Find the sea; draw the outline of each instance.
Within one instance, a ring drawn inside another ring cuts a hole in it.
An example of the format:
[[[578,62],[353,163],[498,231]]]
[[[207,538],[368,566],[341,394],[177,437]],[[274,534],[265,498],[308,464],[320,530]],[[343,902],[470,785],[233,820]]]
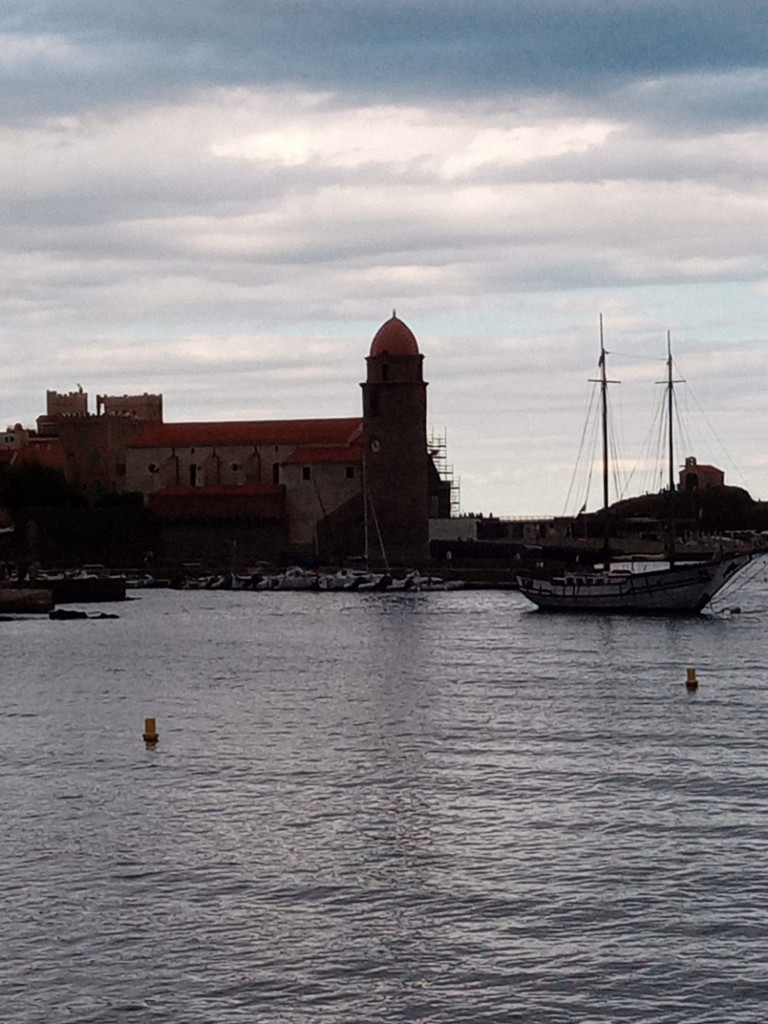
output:
[[[1,622],[0,1020],[5,1024],[393,1024],[416,1021],[431,1024],[615,1024],[755,1024],[768,1017],[768,585],[764,567],[714,614],[688,619],[559,616],[536,611],[513,590],[384,594],[142,590],[126,603],[85,609],[119,616],[72,621],[30,617]],[[147,747],[142,737],[146,718],[155,717],[159,742]],[[693,667],[699,688],[685,686]]]

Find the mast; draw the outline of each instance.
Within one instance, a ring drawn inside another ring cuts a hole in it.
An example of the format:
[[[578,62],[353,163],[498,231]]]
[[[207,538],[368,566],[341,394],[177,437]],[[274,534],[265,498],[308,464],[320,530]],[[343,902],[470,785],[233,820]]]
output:
[[[600,356],[599,361],[601,393],[602,456],[603,506],[603,511],[606,518],[609,505],[609,465],[608,442],[608,410],[607,395],[606,354],[604,346],[603,323],[603,318],[601,313],[599,318],[600,340]]]
[[[675,509],[674,452],[674,431],[673,427],[674,397],[673,365],[671,351],[671,333],[668,329],[667,334],[667,400],[668,434],[669,511],[668,532],[668,559],[671,567],[674,563],[675,553],[675,534],[674,513]]]
[[[365,449],[363,449],[362,456],[362,480],[363,502],[363,517],[364,539],[364,554],[366,569],[369,564],[369,530],[368,507],[368,495],[366,465],[366,456]]]
[[[610,526],[609,521],[609,447],[608,424],[608,385],[619,382],[607,379],[606,357],[607,353],[604,346],[603,317],[601,313],[599,319],[600,341],[599,378],[589,380],[600,384],[601,396],[602,463],[603,501],[602,511],[604,550],[604,557],[609,560]]]

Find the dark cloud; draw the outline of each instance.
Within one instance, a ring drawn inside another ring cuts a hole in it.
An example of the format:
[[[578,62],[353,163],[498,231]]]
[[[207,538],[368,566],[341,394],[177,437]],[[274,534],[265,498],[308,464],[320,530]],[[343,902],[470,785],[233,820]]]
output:
[[[14,82],[17,112],[75,110],[97,98],[105,103],[157,99],[189,88],[284,85],[372,98],[493,96],[513,93],[551,93],[590,96],[609,94],[629,84],[689,75],[718,75],[765,67],[768,50],[764,3],[727,0],[520,0],[393,0],[383,5],[364,0],[165,0],[136,0],[116,5],[97,0],[12,0],[4,5],[0,28],[19,42],[13,60],[6,59],[5,83]],[[69,44],[68,51],[21,46],[23,39],[40,35],[55,36]],[[737,92],[728,102],[743,117],[754,111],[754,83],[745,82],[746,101]],[[661,102],[681,103],[680,96],[661,96]]]

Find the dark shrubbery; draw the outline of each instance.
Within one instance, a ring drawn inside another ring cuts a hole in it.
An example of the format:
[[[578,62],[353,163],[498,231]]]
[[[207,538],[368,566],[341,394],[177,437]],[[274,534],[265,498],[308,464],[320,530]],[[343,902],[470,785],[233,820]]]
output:
[[[30,509],[82,507],[85,503],[81,496],[69,485],[61,471],[34,463],[29,463],[7,469],[0,478],[0,504],[13,513]]]

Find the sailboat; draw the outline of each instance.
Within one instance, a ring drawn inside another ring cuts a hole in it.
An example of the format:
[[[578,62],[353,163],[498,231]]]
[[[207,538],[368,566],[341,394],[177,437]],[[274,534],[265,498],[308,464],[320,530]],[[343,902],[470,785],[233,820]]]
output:
[[[699,614],[726,584],[753,559],[763,552],[753,548],[718,554],[708,561],[679,563],[675,559],[673,507],[675,489],[674,472],[673,399],[674,386],[670,334],[667,338],[667,369],[669,504],[668,536],[665,567],[643,571],[611,568],[606,535],[604,568],[585,571],[571,571],[555,574],[537,571],[517,575],[519,591],[541,610],[598,613],[688,615]],[[607,525],[609,504],[608,487],[609,464],[606,354],[600,318],[600,337],[599,382],[601,391],[603,498],[603,518]]]

